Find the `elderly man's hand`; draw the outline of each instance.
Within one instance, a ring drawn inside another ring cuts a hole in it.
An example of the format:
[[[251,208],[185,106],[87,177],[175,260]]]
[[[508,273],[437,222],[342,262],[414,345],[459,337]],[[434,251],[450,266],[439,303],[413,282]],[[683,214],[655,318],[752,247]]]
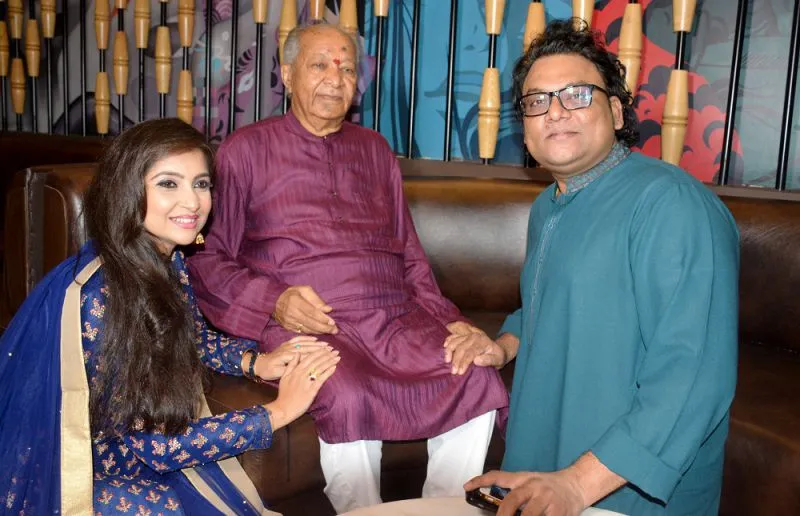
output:
[[[306,334],[337,334],[339,330],[334,320],[327,315],[333,308],[326,304],[310,286],[291,286],[280,295],[277,301],[273,317],[281,326],[290,331]]]
[[[496,516],[513,516],[519,508],[523,516],[577,516],[585,509],[583,492],[577,479],[569,468],[552,473],[545,473],[492,471],[468,481],[464,487],[467,491],[482,487],[497,486],[512,489],[503,500]]]
[[[506,353],[496,342],[491,339],[480,329],[463,322],[457,322],[446,325],[451,334],[444,342],[445,354],[444,358],[446,363],[452,363],[451,374],[464,375],[471,365],[502,367],[506,362]]]

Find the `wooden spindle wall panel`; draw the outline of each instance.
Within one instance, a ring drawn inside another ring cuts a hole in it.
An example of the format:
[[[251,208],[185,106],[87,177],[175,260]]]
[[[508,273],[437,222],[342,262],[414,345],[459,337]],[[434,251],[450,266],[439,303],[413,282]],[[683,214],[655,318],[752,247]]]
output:
[[[46,68],[46,86],[47,132],[52,134],[53,128],[53,107],[52,103],[53,91],[52,78],[53,58],[52,41],[55,35],[56,13],[56,4],[55,0],[41,0],[41,16],[42,33],[46,50],[47,61]]]
[[[356,0],[341,0],[339,16],[339,25],[342,29],[356,37],[358,36],[358,22],[357,5]]]
[[[376,71],[374,83],[373,112],[373,130],[380,132],[380,121],[383,69],[385,49],[384,42],[384,31],[389,10],[389,0],[374,0],[373,5],[373,13],[375,17],[375,23],[376,29],[375,33],[376,41]]]
[[[12,108],[16,116],[16,126],[17,130],[22,130],[22,116],[24,112],[26,92],[26,81],[22,53],[23,18],[24,14],[22,0],[8,0],[7,8],[8,20],[8,26],[10,38],[10,51],[11,61],[10,78],[11,88]]]
[[[108,43],[110,31],[110,13],[109,0],[95,0],[94,22],[96,43],[99,55],[98,58],[100,69],[97,73],[95,83],[95,107],[97,132],[101,135],[108,134],[110,115],[110,91],[108,74],[105,69],[105,53],[108,47]]]
[[[193,93],[191,72],[189,66],[189,51],[192,45],[194,30],[194,0],[178,0],[178,20],[179,36],[183,54],[182,65],[178,80],[177,97],[177,116],[188,124],[192,124],[193,104]]]
[[[145,51],[148,47],[151,12],[150,0],[135,0],[134,9],[134,36],[138,57],[137,61],[138,69],[138,119],[141,123],[144,119],[145,103]]]
[[[573,0],[572,4],[573,6],[573,17],[584,21],[588,27],[591,27],[592,23],[594,7],[594,0]]]
[[[486,31],[490,38],[488,65],[484,73],[479,103],[478,124],[479,155],[485,165],[495,156],[500,117],[500,86],[499,71],[495,66],[497,36],[501,33],[505,4],[505,0],[485,0],[486,21]]]
[[[282,65],[284,62],[284,57],[283,53],[286,40],[291,30],[297,26],[297,12],[295,0],[283,0],[281,11],[281,15],[279,27],[279,61]]]
[[[264,27],[267,21],[268,8],[268,4],[267,0],[254,0],[252,13],[254,22],[256,27],[256,47],[255,68],[254,79],[255,77],[254,89],[255,93],[254,106],[254,122],[261,119],[262,89],[262,80],[263,44],[263,35]]]
[[[126,34],[122,31],[118,31],[115,35],[113,51],[113,60],[114,80],[115,90],[118,95],[127,95],[127,91],[129,75],[129,60]]]
[[[694,0],[673,0],[673,28],[677,34],[677,44],[675,66],[671,73],[668,85],[663,115],[662,128],[661,148],[663,160],[677,166],[680,162],[682,155],[688,121],[688,71],[684,69],[684,57],[685,41],[692,26],[696,4]]]
[[[623,17],[619,41],[619,59],[626,68],[626,83],[634,99],[637,91],[638,80],[641,64],[642,38],[642,11],[641,4],[637,3],[629,3],[626,7]]]
[[[0,1],[0,38],[0,88],[2,88],[2,97],[0,97],[0,129],[4,130],[8,130],[7,98],[8,96],[8,78],[10,63],[10,50],[7,26],[5,19],[5,12],[6,6],[5,2]]]
[[[309,0],[309,17],[312,22],[320,22],[324,20],[325,0]]]
[[[539,1],[534,1],[529,4],[523,40],[523,53],[527,52],[530,46],[531,42],[544,32],[546,24],[546,21],[544,5]]]

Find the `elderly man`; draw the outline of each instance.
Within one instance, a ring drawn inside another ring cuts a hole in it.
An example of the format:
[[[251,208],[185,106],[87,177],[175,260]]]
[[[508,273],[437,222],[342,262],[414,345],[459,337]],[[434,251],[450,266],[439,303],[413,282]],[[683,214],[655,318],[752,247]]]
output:
[[[507,393],[495,369],[457,370],[444,361],[443,342],[453,333],[477,332],[439,291],[409,215],[397,161],[384,139],[376,132],[345,122],[357,84],[357,46],[349,35],[330,25],[295,28],[286,41],[281,74],[291,98],[291,112],[239,130],[223,143],[217,157],[218,174],[215,187],[215,218],[204,249],[189,262],[198,299],[206,317],[223,330],[259,341],[264,352],[255,362],[255,369],[269,365],[275,347],[294,332],[320,336],[341,353],[341,361],[310,409],[318,430],[326,492],[337,512],[379,502],[381,441],[428,438],[429,464],[423,496],[456,495],[468,478],[481,473],[497,409],[507,407]],[[315,371],[309,371],[309,381],[315,381]]]
[[[573,29],[571,21],[552,23],[516,65],[514,87],[524,124],[525,142],[532,156],[553,175],[555,182],[538,197],[530,212],[527,254],[521,282],[522,308],[507,319],[496,342],[481,334],[450,338],[448,348],[458,368],[468,364],[500,367],[516,356],[503,472],[492,472],[468,482],[466,489],[492,485],[511,489],[497,514],[508,516],[524,505],[523,515],[577,515],[589,504],[636,516],[660,514],[716,515],[720,496],[724,446],[736,378],[738,235],[732,215],[710,190],[678,168],[628,150],[637,140],[636,121],[624,80],[624,68],[591,31]]]

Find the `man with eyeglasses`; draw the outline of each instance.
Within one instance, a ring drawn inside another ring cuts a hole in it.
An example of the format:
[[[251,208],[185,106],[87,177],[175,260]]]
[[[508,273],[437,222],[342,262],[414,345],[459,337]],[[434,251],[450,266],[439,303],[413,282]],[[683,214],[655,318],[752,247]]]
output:
[[[467,482],[465,490],[493,485],[509,489],[498,515],[509,516],[522,506],[522,514],[576,515],[590,505],[636,516],[662,514],[710,515],[718,512],[725,440],[736,378],[738,234],[732,215],[712,192],[682,170],[628,149],[637,142],[636,118],[624,80],[624,67],[606,50],[597,35],[568,21],[552,23],[515,66],[514,88],[524,126],[526,147],[539,164],[551,172],[556,181],[535,200],[530,213],[527,255],[521,279],[522,308],[507,318],[496,342],[483,335],[448,340],[453,363],[501,367],[516,357],[503,470],[491,472]]]

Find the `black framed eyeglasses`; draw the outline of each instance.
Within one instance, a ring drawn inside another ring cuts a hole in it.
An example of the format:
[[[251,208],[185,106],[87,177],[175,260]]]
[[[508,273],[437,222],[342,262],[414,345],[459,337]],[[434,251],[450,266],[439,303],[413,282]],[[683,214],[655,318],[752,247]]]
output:
[[[548,92],[533,92],[522,96],[519,101],[519,107],[523,116],[528,117],[534,117],[543,115],[549,110],[552,98],[557,96],[562,108],[569,111],[586,108],[590,106],[592,102],[594,90],[598,90],[609,96],[608,91],[601,87],[593,84],[578,84],[568,86],[559,90]]]

